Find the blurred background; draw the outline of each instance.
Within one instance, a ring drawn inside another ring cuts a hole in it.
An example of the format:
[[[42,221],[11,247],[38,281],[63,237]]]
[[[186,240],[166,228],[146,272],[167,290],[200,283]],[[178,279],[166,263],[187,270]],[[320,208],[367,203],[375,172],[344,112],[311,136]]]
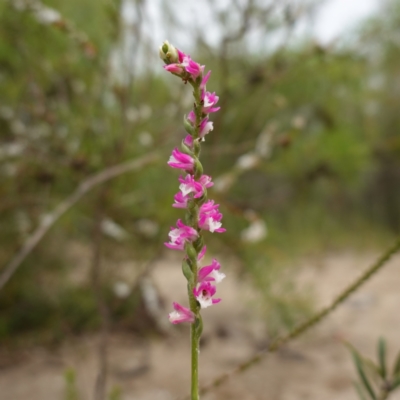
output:
[[[204,342],[205,362],[215,365],[215,339],[227,360],[204,372],[206,380],[228,369],[321,307],[325,294],[336,293],[400,233],[400,35],[400,0],[328,1],[208,0],[201,1],[131,0],[5,0],[0,3],[0,384],[0,399],[171,399],[186,392],[186,376],[178,385],[161,365],[176,353],[183,358],[174,373],[187,376],[187,329],[171,329],[166,318],[172,300],[185,299],[185,285],[180,274],[180,256],[163,248],[170,228],[183,213],[171,207],[178,185],[178,173],[165,165],[171,151],[183,138],[182,116],[191,109],[191,89],[163,70],[157,49],[165,38],[213,71],[207,88],[220,96],[221,111],[212,115],[214,128],[201,149],[205,173],[213,177],[215,184],[208,195],[221,205],[227,234],[206,236],[209,257],[218,256],[228,277],[220,310],[211,310]],[[248,374],[233,392],[213,394],[208,398],[264,399],[268,390],[274,399],[291,399],[276,376],[267,386],[260,386],[261,369],[256,375]],[[398,273],[359,298],[348,311],[385,316],[389,324],[380,333],[394,336],[400,327],[378,300],[397,278]],[[325,386],[322,397],[293,390],[296,399],[356,399],[349,380]],[[299,348],[283,358],[302,358]],[[327,338],[343,334],[330,326]],[[393,313],[400,299],[393,298]],[[362,342],[368,351],[369,339]],[[15,383],[27,382],[19,389]]]

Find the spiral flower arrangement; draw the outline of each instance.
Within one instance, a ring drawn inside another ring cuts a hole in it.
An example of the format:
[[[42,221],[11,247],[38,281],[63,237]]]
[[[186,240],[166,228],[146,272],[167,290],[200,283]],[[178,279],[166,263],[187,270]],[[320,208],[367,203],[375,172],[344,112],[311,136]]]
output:
[[[219,205],[207,198],[207,189],[213,186],[212,178],[204,174],[200,158],[201,143],[205,141],[205,137],[213,130],[213,122],[209,121],[209,114],[219,111],[220,107],[216,106],[219,98],[216,94],[207,91],[206,85],[210,77],[211,71],[204,74],[205,66],[193,61],[189,56],[165,41],[160,48],[160,57],[165,62],[164,69],[178,77],[185,83],[189,83],[193,89],[194,104],[193,109],[184,118],[184,125],[187,135],[183,138],[180,149],[174,148],[167,164],[173,168],[181,170],[187,175],[179,178],[179,191],[174,197],[173,207],[186,209],[184,223],[180,218],[169,233],[169,242],[165,243],[168,248],[184,252],[182,267],[183,274],[187,280],[189,304],[188,308],[178,303],[173,303],[174,310],[169,315],[170,322],[176,324],[187,322],[191,324],[192,366],[192,379],[191,394],[192,400],[199,398],[198,389],[198,366],[199,342],[202,331],[202,325],[201,309],[211,306],[220,302],[221,298],[216,298],[216,284],[222,281],[226,276],[220,271],[221,265],[215,258],[210,265],[199,267],[207,249],[204,242],[203,231],[209,231],[215,233],[226,232],[222,225],[222,215],[219,210]]]

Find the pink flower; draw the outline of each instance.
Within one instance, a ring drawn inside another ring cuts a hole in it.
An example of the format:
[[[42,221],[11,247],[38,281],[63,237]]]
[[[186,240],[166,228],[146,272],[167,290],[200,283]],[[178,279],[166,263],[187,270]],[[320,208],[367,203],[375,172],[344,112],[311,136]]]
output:
[[[193,175],[187,175],[184,179],[180,176],[179,180],[181,184],[179,188],[184,196],[186,196],[191,193],[194,193],[194,198],[200,198],[203,194],[205,189],[214,185],[211,181],[212,178],[210,176],[204,175],[201,176],[197,182]]]
[[[191,111],[190,111],[187,117],[187,120],[191,122],[190,123],[194,126],[196,122],[196,116],[193,110]]]
[[[219,97],[215,95],[215,92],[213,93],[202,91],[202,95],[201,98],[203,101],[203,113],[207,114],[210,113],[218,111],[221,107],[214,107],[217,102],[218,102],[219,98]]]
[[[200,126],[199,133],[199,137],[202,138],[211,131],[213,130],[213,122],[209,121],[208,122],[208,117],[206,117],[201,121]]]
[[[197,239],[198,235],[197,231],[193,228],[182,223],[180,219],[177,222],[177,228],[171,227],[171,232],[167,235],[171,238],[169,243],[164,243],[166,247],[171,248],[169,249],[183,250],[186,241],[192,242]]]
[[[203,258],[205,254],[207,249],[205,245],[204,245],[202,249],[198,255],[198,262],[200,262]]]
[[[203,187],[200,183],[195,180],[193,175],[188,174],[184,179],[181,176],[178,181],[182,183],[179,187],[179,188],[184,196],[188,195],[190,193],[195,193],[195,197],[201,197],[201,196],[203,192]]]
[[[193,138],[189,133],[185,138],[183,142],[187,147],[192,148],[193,146]]]
[[[198,287],[193,289],[193,293],[197,300],[200,304],[201,308],[206,308],[214,304],[218,304],[221,300],[220,298],[216,299],[211,298],[216,292],[216,288],[209,282],[202,282],[197,286]]]
[[[208,117],[205,117],[201,122],[199,128],[199,137],[202,138],[211,131],[213,130],[213,122],[209,121],[208,122]],[[194,112],[190,111],[187,117],[187,119],[194,127],[196,123],[196,116]]]
[[[226,275],[220,272],[219,273],[220,267],[220,266],[219,262],[215,259],[213,259],[212,264],[207,266],[202,267],[198,272],[198,281],[201,282],[205,282],[214,281],[217,283],[221,282],[226,276]]]
[[[199,183],[205,188],[213,187],[214,183],[210,181],[213,179],[211,177],[206,175],[202,175],[199,179]]]
[[[201,66],[190,58],[190,56],[185,56],[182,62],[181,63],[182,65],[185,69],[194,79],[198,77],[203,71],[205,66]]]
[[[180,75],[183,73],[184,69],[180,64],[172,63],[173,64],[164,65],[163,67],[166,71]]]
[[[178,53],[179,62],[182,63],[185,57],[187,57],[187,55],[183,52],[178,49],[176,49]]]
[[[173,168],[183,169],[189,172],[193,170],[194,163],[194,159],[190,156],[179,151],[176,147],[172,152],[172,154],[167,164]]]
[[[201,229],[208,230],[211,232],[217,232],[221,233],[226,231],[226,229],[221,227],[222,225],[221,220],[223,216],[218,209],[219,205],[213,203],[215,202],[211,200],[209,200],[201,206],[199,210],[199,226]]]
[[[183,192],[178,192],[174,197],[174,203],[172,206],[176,208],[187,208],[187,204],[190,198],[188,197],[190,196],[185,196],[181,193]]]
[[[210,76],[211,72],[211,71],[212,70],[208,71],[206,75],[203,78],[200,85],[200,89],[202,92],[206,88],[206,84]]]
[[[193,312],[189,309],[179,304],[180,303],[173,302],[174,311],[172,311],[169,315],[169,321],[173,324],[178,324],[183,322],[187,322],[192,323],[195,321],[195,316]]]

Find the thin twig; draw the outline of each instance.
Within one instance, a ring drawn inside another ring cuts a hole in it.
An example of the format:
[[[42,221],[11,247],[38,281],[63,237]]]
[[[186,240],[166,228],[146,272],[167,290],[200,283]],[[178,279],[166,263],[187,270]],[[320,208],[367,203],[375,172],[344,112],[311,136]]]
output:
[[[95,187],[123,174],[137,170],[156,161],[159,157],[157,152],[153,152],[139,158],[109,168],[89,178],[80,184],[76,190],[56,207],[53,212],[47,214],[38,227],[27,239],[18,253],[12,259],[1,272],[0,279],[0,290],[3,288],[25,259],[38,244],[49,230],[61,216],[65,213],[85,195]]]
[[[286,335],[274,340],[268,347],[246,361],[240,364],[232,370],[219,376],[210,383],[204,386],[200,389],[200,393],[204,394],[218,387],[233,376],[246,370],[259,362],[269,353],[274,352],[293,339],[298,337],[306,331],[317,324],[334,310],[339,305],[344,301],[359,288],[373,275],[382,268],[393,255],[400,250],[400,238],[398,238],[394,245],[390,248],[369,268],[355,281],[339,294],[333,302],[328,307],[324,308],[309,319],[299,325]],[[184,400],[188,399],[186,396]]]

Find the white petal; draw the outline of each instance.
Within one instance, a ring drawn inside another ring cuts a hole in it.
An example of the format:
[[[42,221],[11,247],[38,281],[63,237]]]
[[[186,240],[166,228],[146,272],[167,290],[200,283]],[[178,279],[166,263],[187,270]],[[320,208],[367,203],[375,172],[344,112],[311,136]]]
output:
[[[179,187],[179,188],[184,196],[186,196],[190,193],[193,192],[193,187],[189,186],[191,185],[185,184],[182,183]]]
[[[171,155],[169,159],[168,163],[179,163],[179,162],[175,157]]]
[[[222,281],[226,276],[225,274],[220,272],[217,270],[213,270],[210,274],[211,277],[214,278],[216,283],[218,283]]]
[[[206,297],[198,296],[197,299],[201,306],[201,308],[206,308],[212,305],[212,298],[210,297]]]
[[[171,241],[171,242],[175,242],[179,237],[180,235],[180,231],[179,229],[175,229],[171,231],[170,231],[168,235],[170,237]]]
[[[218,221],[214,221],[212,218],[208,218],[208,223],[210,232],[214,232],[214,231],[222,226],[222,223]]]
[[[170,322],[174,322],[181,319],[182,317],[182,315],[177,311],[175,310],[170,313],[169,314],[169,318]]]

